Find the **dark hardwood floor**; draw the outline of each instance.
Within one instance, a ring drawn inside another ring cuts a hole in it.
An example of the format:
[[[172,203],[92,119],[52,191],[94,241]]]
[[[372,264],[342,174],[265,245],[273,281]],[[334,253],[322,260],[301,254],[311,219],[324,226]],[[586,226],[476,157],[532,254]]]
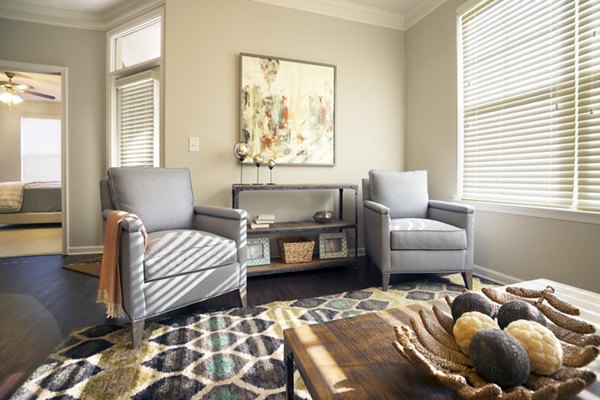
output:
[[[73,330],[84,326],[120,323],[125,322],[105,319],[103,306],[95,303],[98,280],[91,276],[63,269],[64,264],[92,257],[90,256],[58,256],[0,258],[0,399],[8,398],[47,357],[60,342]],[[280,300],[288,300],[337,293],[380,285],[380,279],[375,267],[367,267],[364,258],[360,258],[357,267],[340,267],[313,271],[253,277],[248,279],[248,303],[252,306]],[[228,294],[173,312],[210,311],[239,306],[236,294]]]

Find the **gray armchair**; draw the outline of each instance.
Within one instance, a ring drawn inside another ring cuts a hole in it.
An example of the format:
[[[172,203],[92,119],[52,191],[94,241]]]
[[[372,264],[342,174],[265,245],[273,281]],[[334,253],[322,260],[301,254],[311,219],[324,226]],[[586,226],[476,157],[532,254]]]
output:
[[[132,323],[132,340],[134,349],[139,346],[142,339],[145,319],[175,309],[229,292],[238,290],[242,306],[246,306],[246,237],[247,215],[246,211],[220,207],[194,206],[190,173],[189,169],[153,168],[124,168],[109,168],[107,179],[100,182],[103,217],[105,221],[111,211],[117,209],[135,213],[140,219],[127,219],[121,224],[120,255],[120,267],[123,307]],[[142,222],[148,233],[147,247],[144,251],[144,240],[141,232]]]
[[[363,210],[366,252],[369,261],[375,264],[381,271],[383,291],[387,291],[391,274],[408,273],[448,273],[461,272],[466,288],[472,289],[474,222],[474,207],[462,204],[429,200],[427,188],[427,171],[401,172],[371,170],[368,178],[362,180],[363,200]]]

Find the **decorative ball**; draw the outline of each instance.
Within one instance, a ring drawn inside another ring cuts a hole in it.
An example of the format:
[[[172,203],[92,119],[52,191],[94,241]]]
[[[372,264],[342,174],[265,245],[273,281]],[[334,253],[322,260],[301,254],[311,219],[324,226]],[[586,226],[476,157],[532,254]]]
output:
[[[471,311],[463,314],[455,323],[453,329],[453,334],[458,345],[462,352],[469,355],[469,348],[472,338],[480,331],[484,329],[499,329],[499,328],[495,321],[488,315],[475,311]]]
[[[264,160],[264,156],[261,154],[257,154],[253,156],[253,161],[258,168],[262,163]]]
[[[250,149],[247,143],[242,142],[235,144],[233,152],[235,156],[241,161],[242,161],[248,156]]]
[[[512,322],[520,319],[526,320],[535,321],[546,327],[546,319],[539,309],[526,302],[516,300],[514,301],[510,301],[502,305],[499,310],[497,315],[499,328],[504,329]]]
[[[469,351],[471,355],[471,360],[476,371],[484,380],[494,383],[506,390],[517,386],[525,382],[528,378],[530,371],[530,365],[527,353],[521,344],[514,338],[500,329],[486,329],[478,332],[473,338],[469,347]]]
[[[273,169],[276,165],[276,163],[274,159],[271,159],[268,161],[268,165],[269,169]]]
[[[534,321],[522,320],[518,320],[509,324],[505,331],[516,339],[525,349],[528,355],[531,366],[531,371],[543,375],[550,375],[557,371],[562,365],[563,355],[562,348],[559,341],[549,329]]]
[[[467,292],[456,297],[452,302],[451,307],[451,311],[454,321],[461,317],[461,315],[467,312],[476,311],[492,317],[493,307],[491,301],[482,295],[474,292]]]

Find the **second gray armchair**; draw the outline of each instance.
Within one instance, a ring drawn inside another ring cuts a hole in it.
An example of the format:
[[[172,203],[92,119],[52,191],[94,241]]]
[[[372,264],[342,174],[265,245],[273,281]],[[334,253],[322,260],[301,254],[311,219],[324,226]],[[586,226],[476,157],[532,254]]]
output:
[[[474,208],[468,205],[432,200],[428,196],[426,171],[400,172],[371,170],[368,179],[363,179],[363,211],[365,231],[365,242],[368,259],[381,270],[383,290],[388,290],[391,274],[410,273],[447,273],[460,272],[468,289],[472,288],[474,225]]]
[[[121,285],[124,310],[132,322],[132,339],[134,349],[140,345],[143,333],[145,319],[200,301],[233,291],[238,291],[242,305],[246,306],[246,237],[247,215],[245,211],[221,207],[195,206],[189,170],[176,168],[109,168],[108,179],[100,182],[103,216],[105,220],[112,210],[122,210],[136,214],[140,219],[127,219],[120,225],[122,230],[119,244]],[[142,222],[148,232],[148,238],[146,250],[141,230]]]

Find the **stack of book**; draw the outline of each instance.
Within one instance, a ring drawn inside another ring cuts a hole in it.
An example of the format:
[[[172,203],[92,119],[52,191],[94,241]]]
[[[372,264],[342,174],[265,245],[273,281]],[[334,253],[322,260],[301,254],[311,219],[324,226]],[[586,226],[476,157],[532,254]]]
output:
[[[269,228],[271,224],[275,223],[275,216],[272,214],[261,214],[256,217],[250,222],[250,226],[252,229],[265,228]]]

